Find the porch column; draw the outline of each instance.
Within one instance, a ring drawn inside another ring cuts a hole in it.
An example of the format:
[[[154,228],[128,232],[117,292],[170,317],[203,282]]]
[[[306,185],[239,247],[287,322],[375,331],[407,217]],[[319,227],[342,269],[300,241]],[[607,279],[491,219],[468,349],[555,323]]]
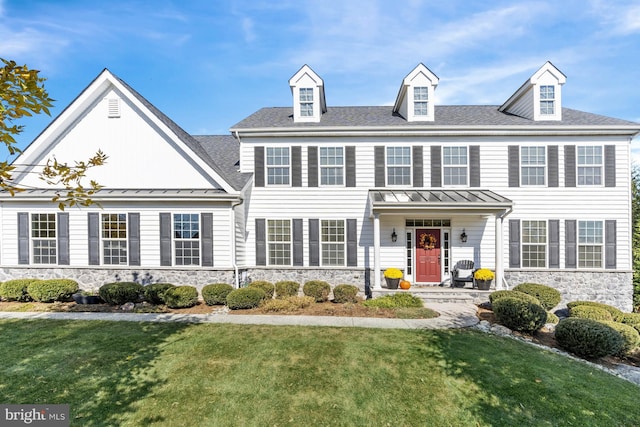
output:
[[[496,289],[498,290],[503,289],[503,278],[504,274],[503,259],[503,218],[498,214],[496,214],[495,219],[495,270]]]
[[[379,213],[374,213],[374,272],[373,270],[374,278],[374,289],[381,289],[380,270],[380,224]]]

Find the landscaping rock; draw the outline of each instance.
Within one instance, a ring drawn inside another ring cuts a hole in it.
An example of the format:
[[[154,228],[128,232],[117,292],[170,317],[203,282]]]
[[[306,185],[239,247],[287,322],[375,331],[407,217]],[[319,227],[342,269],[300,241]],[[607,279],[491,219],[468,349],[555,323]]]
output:
[[[135,305],[133,302],[128,302],[124,304],[119,308],[123,311],[128,312],[134,311]]]

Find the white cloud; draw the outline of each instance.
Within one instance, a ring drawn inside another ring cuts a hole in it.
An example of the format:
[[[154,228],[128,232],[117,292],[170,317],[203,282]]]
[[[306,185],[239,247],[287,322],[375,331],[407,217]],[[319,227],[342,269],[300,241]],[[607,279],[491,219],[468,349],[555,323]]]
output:
[[[612,2],[605,0],[593,0],[591,3],[591,13],[599,20],[603,33],[615,36],[625,36],[633,34],[640,33],[640,5],[635,2]]]

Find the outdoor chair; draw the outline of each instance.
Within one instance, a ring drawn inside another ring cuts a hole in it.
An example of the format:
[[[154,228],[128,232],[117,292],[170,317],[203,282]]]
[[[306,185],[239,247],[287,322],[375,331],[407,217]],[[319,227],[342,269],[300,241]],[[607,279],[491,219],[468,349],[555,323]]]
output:
[[[451,282],[451,287],[464,287],[466,283],[470,282],[472,284],[472,288],[475,287],[474,278],[474,262],[470,260],[459,260],[455,265],[452,271]]]

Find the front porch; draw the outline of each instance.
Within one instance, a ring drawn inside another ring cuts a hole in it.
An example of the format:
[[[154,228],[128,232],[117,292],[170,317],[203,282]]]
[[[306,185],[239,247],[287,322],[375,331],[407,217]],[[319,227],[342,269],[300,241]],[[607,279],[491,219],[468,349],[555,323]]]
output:
[[[469,287],[465,288],[455,288],[435,286],[412,286],[409,290],[380,288],[371,290],[373,298],[403,292],[407,292],[422,299],[425,304],[434,303],[461,303],[478,304],[489,301],[489,295],[496,290],[494,284],[490,290],[483,290],[473,289]]]

